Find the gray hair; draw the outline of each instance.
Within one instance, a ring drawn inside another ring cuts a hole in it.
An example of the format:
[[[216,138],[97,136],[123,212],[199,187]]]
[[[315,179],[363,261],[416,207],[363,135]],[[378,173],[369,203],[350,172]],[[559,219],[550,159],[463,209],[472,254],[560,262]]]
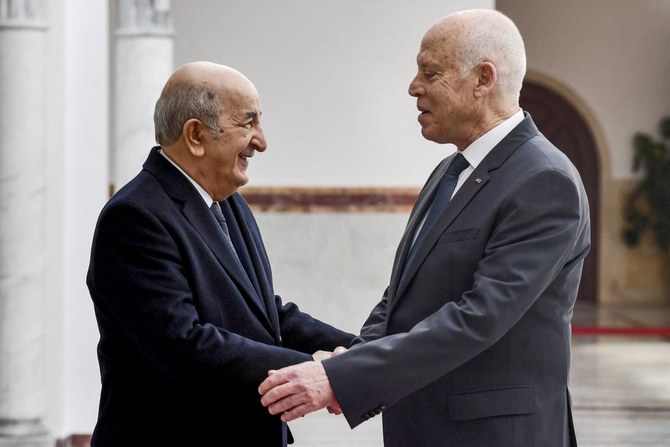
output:
[[[218,125],[219,116],[222,110],[222,105],[217,95],[203,86],[195,85],[191,83],[177,81],[167,84],[155,106],[154,115],[155,136],[156,142],[160,145],[170,145],[179,139],[182,133],[184,124],[190,119],[200,119],[211,132],[212,137],[216,139],[221,135]]]
[[[469,28],[467,34],[463,36],[463,42],[461,58],[461,74],[465,74],[483,62],[491,62],[497,69],[500,91],[506,96],[518,98],[526,72],[526,54],[523,39],[516,25],[506,16],[496,11],[488,11],[484,13],[484,21],[479,21]]]

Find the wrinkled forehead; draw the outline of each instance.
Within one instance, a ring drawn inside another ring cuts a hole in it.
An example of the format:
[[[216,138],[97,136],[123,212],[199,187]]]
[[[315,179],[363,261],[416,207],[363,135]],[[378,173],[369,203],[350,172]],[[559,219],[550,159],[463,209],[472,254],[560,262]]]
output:
[[[260,99],[256,90],[251,84],[242,84],[238,85],[229,85],[219,94],[223,105],[223,113],[235,117],[242,117],[254,113],[260,116]]]
[[[461,45],[459,34],[455,31],[455,27],[448,24],[440,22],[429,29],[422,40],[419,52],[417,56],[417,64],[421,65],[429,63],[449,64],[457,62],[458,49]]]

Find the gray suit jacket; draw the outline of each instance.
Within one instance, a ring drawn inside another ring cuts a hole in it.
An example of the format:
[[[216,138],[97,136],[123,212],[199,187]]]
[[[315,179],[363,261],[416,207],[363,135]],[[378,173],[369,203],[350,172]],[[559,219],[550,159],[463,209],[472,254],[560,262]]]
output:
[[[465,447],[561,447],[575,445],[568,389],[571,321],[584,259],[590,247],[588,202],[579,174],[566,156],[543,137],[528,114],[485,158],[456,193],[449,206],[430,231],[405,275],[401,277],[410,242],[441,176],[452,157],[445,159],[433,172],[419,196],[396,254],[389,287],[366,321],[353,347],[346,354],[324,361],[324,367],[347,420],[352,428],[383,411],[384,439],[386,447],[454,446]]]

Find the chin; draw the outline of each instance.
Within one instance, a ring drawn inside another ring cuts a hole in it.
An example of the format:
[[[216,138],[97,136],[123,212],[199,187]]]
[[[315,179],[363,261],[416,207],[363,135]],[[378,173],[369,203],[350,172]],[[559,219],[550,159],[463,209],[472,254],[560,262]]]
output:
[[[424,129],[423,128],[421,132],[424,139],[431,141],[436,142],[437,142],[434,135],[433,135],[428,131],[427,131]]]
[[[448,138],[445,137],[438,134],[432,133],[431,132],[426,130],[427,129],[422,129],[422,136],[427,140],[434,142],[438,144],[447,144],[449,143]]]
[[[238,180],[236,183],[237,188],[243,187],[244,186],[249,182],[249,178],[245,176],[241,177],[243,178],[238,179]]]

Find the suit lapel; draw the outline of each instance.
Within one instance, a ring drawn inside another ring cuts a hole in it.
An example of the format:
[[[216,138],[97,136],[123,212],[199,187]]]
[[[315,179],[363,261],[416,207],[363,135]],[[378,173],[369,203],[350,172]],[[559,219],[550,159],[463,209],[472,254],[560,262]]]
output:
[[[246,273],[230,248],[226,243],[222,232],[210,210],[204,204],[201,197],[195,191],[184,203],[182,209],[182,213],[200,235],[208,247],[210,247],[212,252],[223,268],[234,281],[246,297],[257,306],[259,303],[255,296],[255,291]]]
[[[449,157],[440,163],[435,169],[424,186],[418,197],[410,215],[405,231],[401,239],[394,261],[390,283],[390,287],[388,296],[392,297],[396,295],[399,283],[404,270],[405,262],[412,244],[413,240],[422,218],[429,206],[434,193],[439,184],[441,176],[448,165]]]
[[[200,196],[189,181],[159,153],[160,147],[154,147],[143,168],[155,175],[172,199],[182,203],[181,208],[182,214],[200,236],[216,258],[223,269],[235,283],[246,301],[269,326],[265,307],[262,303],[242,266],[225,242],[220,226]]]
[[[238,202],[243,200],[238,193],[226,200],[223,206],[226,218],[231,220],[233,228],[231,235],[236,246],[240,248],[238,252],[253,284],[259,298],[266,311],[265,315],[274,329],[275,337],[278,341],[280,337],[278,316],[275,301],[275,297],[269,270],[263,262],[265,258],[264,251],[257,245],[261,242],[250,232],[251,226],[245,217]]]
[[[416,254],[411,265],[409,265],[398,286],[398,295],[402,294],[410,281],[439,238],[476,194],[484,187],[489,180],[489,176],[486,163],[482,162],[469,176],[450,201],[448,206],[443,214],[439,216],[424,238],[417,250]]]
[[[432,188],[427,191],[421,206],[413,216],[401,241],[402,253],[396,257],[393,269],[392,282],[394,278],[398,286],[389,293],[389,312],[397,296],[402,294],[413,277],[440,237],[467,205],[486,185],[489,181],[491,172],[501,167],[510,155],[522,144],[539,133],[530,116],[526,112],[524,120],[496,145],[469,176],[453,197],[445,211],[435,222],[425,237],[412,262],[403,276],[404,262],[410,245],[411,237],[414,233],[432,194],[453,155],[449,157],[436,168],[432,177]]]

